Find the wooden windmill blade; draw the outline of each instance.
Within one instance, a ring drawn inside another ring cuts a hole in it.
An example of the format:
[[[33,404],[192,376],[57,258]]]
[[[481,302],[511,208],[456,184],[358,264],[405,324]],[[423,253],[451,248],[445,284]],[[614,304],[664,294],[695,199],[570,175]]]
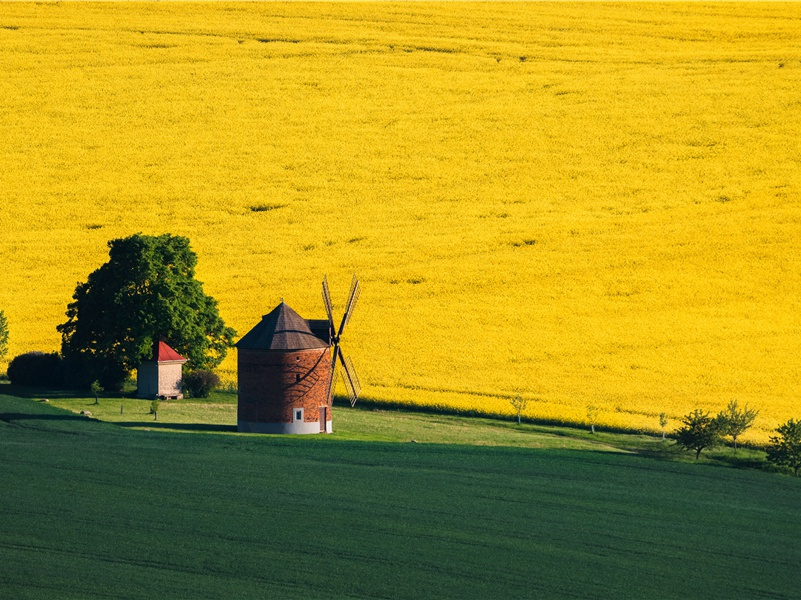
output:
[[[361,385],[352,362],[350,358],[345,359],[341,350],[338,346],[337,349],[337,353],[344,372],[342,376],[350,401],[352,407],[356,402],[361,391]]]
[[[331,300],[330,292],[327,280],[327,276],[324,276],[322,287],[322,292],[325,306],[329,322],[330,331],[330,335],[333,336],[334,332],[333,306]]]
[[[341,336],[342,332],[350,319],[360,294],[360,283],[354,274],[352,282],[348,300],[346,307],[337,336],[337,337]]]
[[[349,379],[353,387],[354,395],[354,399],[353,404],[357,400],[361,393],[361,384],[356,372],[355,368],[350,357],[346,357],[346,363],[348,366],[347,370]]]
[[[331,376],[329,382],[327,397],[327,403],[329,406],[332,404],[333,396],[335,388],[335,384],[337,375],[337,364],[335,359],[331,366]]]

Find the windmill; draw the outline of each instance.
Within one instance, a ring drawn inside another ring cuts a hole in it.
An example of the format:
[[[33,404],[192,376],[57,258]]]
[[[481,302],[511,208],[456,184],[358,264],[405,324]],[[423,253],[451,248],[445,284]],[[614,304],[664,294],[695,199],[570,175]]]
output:
[[[352,362],[349,357],[345,358],[342,351],[340,343],[343,331],[350,319],[360,294],[360,284],[354,274],[344,314],[338,329],[336,330],[333,315],[333,308],[327,279],[324,275],[322,286],[322,294],[328,317],[331,344],[333,348],[331,371],[328,394],[328,404],[331,405],[337,372],[337,361],[342,368],[341,376],[345,385],[351,406],[355,404],[361,391],[361,385],[357,376]]]

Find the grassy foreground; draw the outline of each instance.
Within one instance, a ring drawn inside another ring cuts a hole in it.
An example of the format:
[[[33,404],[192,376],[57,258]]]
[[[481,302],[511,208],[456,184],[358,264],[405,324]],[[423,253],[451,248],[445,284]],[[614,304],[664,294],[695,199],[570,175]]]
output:
[[[0,394],[0,512],[0,591],[13,598],[347,597],[370,598],[438,597],[659,598],[797,597],[796,570],[800,560],[801,510],[799,480],[753,471],[649,460],[631,454],[560,449],[347,441],[333,436],[305,438],[232,435],[189,435],[154,429],[144,431],[88,419],[27,398]]]

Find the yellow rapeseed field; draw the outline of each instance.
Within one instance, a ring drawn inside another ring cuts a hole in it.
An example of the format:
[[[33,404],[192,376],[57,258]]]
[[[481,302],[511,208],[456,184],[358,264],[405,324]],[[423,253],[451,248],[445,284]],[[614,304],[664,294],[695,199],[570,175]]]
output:
[[[11,325],[9,357],[28,350],[57,350],[57,330],[76,284],[107,259],[106,240],[139,232],[185,234],[199,256],[198,274],[228,323],[243,334],[282,298],[307,318],[324,316],[319,283],[327,273],[340,311],[353,272],[360,276],[364,292],[344,341],[369,398],[512,414],[509,398],[518,393],[529,399],[527,415],[581,424],[593,405],[600,425],[657,430],[659,412],[668,412],[671,430],[695,406],[716,412],[733,398],[759,408],[760,416],[746,439],[762,442],[780,421],[801,417],[801,207],[801,4],[457,3],[362,4],[4,3],[0,5],[0,304]],[[233,378],[234,353],[222,367]]]

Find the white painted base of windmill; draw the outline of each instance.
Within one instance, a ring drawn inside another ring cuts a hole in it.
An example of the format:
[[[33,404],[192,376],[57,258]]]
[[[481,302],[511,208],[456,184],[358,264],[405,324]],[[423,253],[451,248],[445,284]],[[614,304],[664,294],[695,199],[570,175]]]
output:
[[[251,422],[239,420],[237,424],[237,428],[238,432],[251,433],[278,434],[317,434],[322,433],[319,422],[270,423],[260,422]],[[326,421],[326,433],[333,433],[332,421]]]

